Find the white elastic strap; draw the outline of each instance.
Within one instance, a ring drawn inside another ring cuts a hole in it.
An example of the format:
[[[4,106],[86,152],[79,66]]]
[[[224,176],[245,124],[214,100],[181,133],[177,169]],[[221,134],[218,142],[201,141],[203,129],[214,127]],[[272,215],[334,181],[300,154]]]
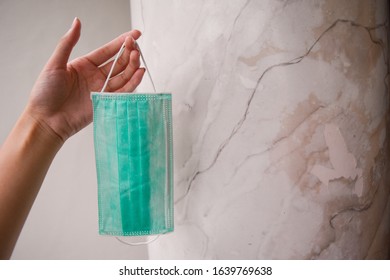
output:
[[[155,86],[153,82],[153,80],[151,76],[151,74],[149,70],[145,60],[142,52],[137,42],[135,40],[135,44],[137,48],[140,53],[140,56],[143,63],[145,67],[145,68],[147,71],[148,76],[151,82],[154,92],[157,93]]]
[[[126,242],[120,239],[119,237],[115,237],[118,241],[126,245],[135,246],[143,245],[147,245],[157,240],[160,236],[161,235],[157,235],[152,239],[147,241],[139,242]]]
[[[115,58],[108,75],[104,84],[102,88],[101,92],[105,92],[104,91],[106,88],[113,71],[116,63],[119,58],[123,52],[125,47],[125,41],[120,48],[120,49]]]
[[[125,42],[121,45],[120,49],[116,55],[110,70],[109,73],[101,90],[101,92],[104,92],[110,79],[116,63],[117,63],[117,61],[124,51],[125,47]],[[135,45],[139,52],[140,52],[140,56],[143,63],[147,72],[149,78],[151,82],[154,92],[157,93],[153,80],[145,60],[142,52],[137,42],[135,40]],[[111,59],[102,65],[104,65],[113,59]]]

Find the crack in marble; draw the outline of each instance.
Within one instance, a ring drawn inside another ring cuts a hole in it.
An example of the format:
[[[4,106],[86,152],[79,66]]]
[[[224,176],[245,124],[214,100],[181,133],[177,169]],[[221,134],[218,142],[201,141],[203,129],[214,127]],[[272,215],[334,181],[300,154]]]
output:
[[[229,45],[232,35],[233,34],[238,20],[242,14],[244,10],[248,5],[250,2],[250,0],[247,0],[243,6],[240,9],[233,22],[233,24],[227,40],[225,49],[224,58],[226,55],[227,49]],[[224,63],[219,68],[217,76],[217,79],[213,87],[218,83],[220,74],[222,70],[220,69],[223,69]],[[186,159],[182,165],[183,168],[188,164],[193,154],[192,150],[190,156]],[[202,143],[204,139],[204,135],[208,135],[207,134],[209,130],[209,126],[203,135],[202,139],[199,141]],[[189,177],[188,177],[181,180],[179,181],[182,182],[189,179]],[[190,111],[193,108],[188,105],[190,107]],[[187,103],[183,104],[187,106]],[[180,201],[183,198],[179,198]],[[197,169],[198,167],[200,165],[197,165]],[[224,61],[226,61],[225,58]],[[179,200],[175,201],[178,202],[178,201]],[[194,176],[190,177],[191,178]]]
[[[352,211],[363,212],[369,209],[373,203],[373,202],[375,198],[377,190],[378,192],[379,187],[378,187],[375,192],[372,199],[367,205],[363,205],[357,210],[356,211],[354,207],[350,207],[338,212],[333,215],[329,222],[332,229],[334,233],[333,232],[333,237],[326,246],[325,246],[317,253],[313,253],[308,256],[312,259],[317,258],[327,249],[334,243],[336,242],[336,236],[335,234],[336,228],[333,226],[332,221],[338,215],[345,212]],[[367,253],[363,258],[363,259],[367,259],[367,255],[375,239],[376,234],[379,228],[377,228],[375,232],[374,237],[371,242],[367,251]],[[351,216],[348,221],[347,223],[351,222],[354,216]],[[386,208],[386,206],[383,211],[384,212]]]
[[[242,14],[244,10],[248,5],[250,1],[251,0],[247,0],[245,4],[242,6],[234,20],[230,33],[226,42],[226,46],[224,51],[224,55],[222,56],[226,57],[227,50],[230,42],[231,40],[232,34],[233,34],[238,20]],[[223,68],[224,68],[225,63],[224,64],[223,62],[219,68],[216,81],[214,85],[218,83],[220,81],[219,78]],[[210,128],[210,125],[205,132],[204,135],[208,135],[207,134]],[[225,61],[226,63],[226,59],[224,59],[224,63]],[[204,172],[202,171],[201,171],[202,173]],[[203,138],[202,141],[203,143]]]
[[[378,185],[373,194],[371,200],[370,198],[367,202],[360,204],[349,206],[332,214],[330,219],[329,220],[329,224],[332,229],[336,230],[335,226],[333,224],[333,220],[338,216],[341,214],[348,212],[363,212],[368,210],[372,205],[374,201],[379,189],[379,185]]]
[[[386,20],[385,22],[373,27],[368,27],[360,24],[354,23],[356,22],[351,22],[351,25],[356,27],[360,27],[366,30],[370,37],[370,40],[375,44],[380,45],[380,46],[382,49],[385,62],[389,61],[388,60],[387,53],[386,54],[384,43],[382,39],[374,39],[372,34],[371,31],[384,27],[386,28],[388,27],[388,23]],[[387,66],[387,63],[386,64]]]
[[[390,74],[388,53],[385,49],[385,45],[382,39],[374,39],[373,35],[371,31],[384,27],[388,30],[388,23],[386,20],[385,22],[374,27],[369,27],[358,24],[354,22],[351,22],[351,25],[355,27],[360,27],[366,30],[370,38],[370,39],[374,44],[379,45],[382,50],[383,57],[387,72],[384,78],[384,82],[386,91],[387,93],[389,91],[388,82],[387,82],[389,74]]]
[[[243,12],[244,10],[248,5],[250,1],[251,0],[247,0],[246,2],[241,8],[234,20],[232,28],[230,33],[226,44],[226,49],[230,41],[235,28],[237,22],[239,18]]]
[[[209,166],[202,170],[197,170],[191,178],[188,184],[187,190],[185,191],[184,195],[177,199],[175,203],[177,203],[184,199],[189,193],[191,189],[193,183],[198,176],[208,171],[214,166],[222,152],[230,142],[233,137],[237,134],[246,120],[249,113],[249,109],[252,103],[254,97],[259,87],[261,82],[266,74],[272,70],[276,68],[285,67],[299,63],[306,57],[310,54],[312,50],[323,37],[339,23],[347,23],[354,27],[360,27],[366,29],[371,35],[370,31],[381,27],[386,25],[387,21],[383,23],[370,27],[359,24],[351,20],[343,19],[337,19],[327,28],[323,31],[309,48],[303,55],[299,56],[288,61],[272,65],[266,68],[259,77],[253,90],[248,99],[244,113],[240,120],[236,123],[228,137],[222,143],[217,150],[216,154],[213,159]],[[377,43],[372,40],[372,36],[370,36],[371,41],[375,44]]]
[[[360,205],[351,206],[338,211],[332,215],[329,221],[329,224],[332,229],[332,230],[336,231],[336,229],[334,225],[333,224],[333,220],[340,214],[352,211],[353,212],[363,212],[368,210],[372,205],[375,199],[377,193],[379,189],[379,185],[375,191],[372,198],[366,203],[364,203]],[[328,248],[334,243],[336,242],[336,238],[334,235],[334,239],[330,241],[328,245],[322,249],[321,250],[320,252],[316,254],[312,254],[312,256],[314,256],[319,257],[322,253],[324,251]],[[347,224],[351,222],[354,216],[351,216],[348,221]],[[368,258],[367,257],[366,255],[363,259],[364,259]],[[369,247],[371,247],[372,241]]]
[[[230,182],[236,175],[241,168],[252,158],[254,158],[262,155],[270,150],[270,148],[267,148],[267,149],[251,154],[246,156],[244,160],[236,166],[234,171],[232,175],[227,181],[229,182],[224,185],[227,186]]]
[[[236,25],[239,18],[242,14],[244,10],[248,5],[250,2],[250,0],[247,0],[243,6],[241,8],[235,18],[227,41],[226,44],[225,52],[224,56],[226,55],[226,51],[228,47],[230,41]],[[189,185],[191,185],[194,179],[200,174],[206,172],[206,171],[213,166],[209,166],[209,168],[207,168],[204,170],[199,170],[191,177]],[[181,200],[188,194],[188,189],[185,194],[181,197],[175,201],[175,203],[179,202]],[[218,73],[217,77],[219,77],[224,64],[222,64],[218,71]],[[190,156],[189,159],[184,162],[183,165],[184,167],[189,162]],[[204,134],[205,136],[209,130],[209,127]],[[216,83],[219,81],[219,78],[217,78]]]
[[[310,259],[314,259],[320,257],[323,252],[336,242],[336,230],[337,230],[333,224],[333,220],[340,214],[352,211],[355,212],[363,212],[368,210],[372,205],[375,199],[377,193],[379,189],[379,185],[374,192],[371,199],[370,199],[365,203],[359,205],[351,206],[345,208],[332,214],[331,219],[330,217],[329,224],[330,226],[333,231],[333,235],[326,245],[322,247],[318,253],[317,252],[313,252],[309,254],[308,258]],[[352,215],[344,225],[350,223],[354,217]],[[371,245],[374,240],[373,239],[369,247],[371,247]],[[367,257],[366,255],[364,259]]]

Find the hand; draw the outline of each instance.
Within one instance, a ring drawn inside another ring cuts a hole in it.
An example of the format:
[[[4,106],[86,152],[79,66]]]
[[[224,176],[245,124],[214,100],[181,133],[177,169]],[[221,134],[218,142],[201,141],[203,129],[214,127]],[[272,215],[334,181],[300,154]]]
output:
[[[126,46],[124,53],[118,60],[105,92],[131,92],[138,86],[146,69],[140,68],[139,53],[135,46],[135,42],[142,34],[136,30],[125,33],[102,47],[82,57],[76,59],[68,63],[69,57],[80,36],[81,24],[76,17],[70,29],[59,42],[54,52],[34,85],[26,111],[34,119],[47,130],[64,141],[89,124],[92,120],[92,106],[89,92],[101,90],[111,67],[112,62],[100,67],[105,62],[116,54],[124,41]]]

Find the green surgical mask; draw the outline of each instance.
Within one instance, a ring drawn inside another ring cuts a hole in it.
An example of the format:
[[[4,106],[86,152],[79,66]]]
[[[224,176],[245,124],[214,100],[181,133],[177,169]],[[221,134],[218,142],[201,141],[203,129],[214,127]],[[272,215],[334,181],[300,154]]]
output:
[[[94,140],[98,186],[99,233],[103,235],[132,236],[161,234],[173,231],[173,169],[172,133],[171,94],[166,93],[152,94],[114,93],[103,92],[112,71],[124,45],[123,45],[115,60],[102,92],[95,92],[91,94],[93,109]]]

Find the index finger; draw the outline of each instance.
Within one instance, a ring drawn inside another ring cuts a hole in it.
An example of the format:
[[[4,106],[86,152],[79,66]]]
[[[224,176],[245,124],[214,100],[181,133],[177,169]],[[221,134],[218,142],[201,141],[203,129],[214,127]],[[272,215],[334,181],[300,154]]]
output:
[[[136,40],[141,36],[141,32],[137,30],[132,30],[132,31],[124,33],[105,45],[87,54],[85,57],[90,61],[97,66],[99,66],[111,58],[118,52],[120,47],[128,36],[132,36],[134,40]]]

